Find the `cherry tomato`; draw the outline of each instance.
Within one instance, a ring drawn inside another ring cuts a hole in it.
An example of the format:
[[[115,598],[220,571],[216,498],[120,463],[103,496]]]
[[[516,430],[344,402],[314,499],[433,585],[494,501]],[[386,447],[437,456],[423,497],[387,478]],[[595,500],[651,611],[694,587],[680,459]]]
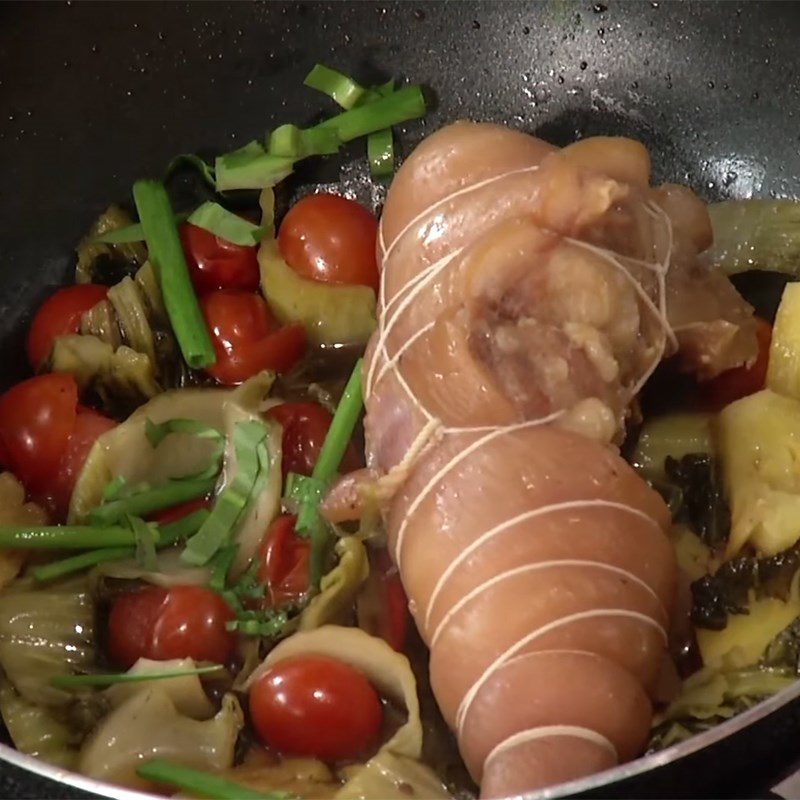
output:
[[[252,292],[258,290],[260,278],[256,247],[237,245],[219,237],[204,229],[185,222],[180,229],[180,236],[189,269],[191,279],[196,290],[201,295],[220,289],[228,289]]]
[[[258,572],[258,581],[267,584],[268,594],[268,605],[271,607],[298,600],[309,588],[309,570],[310,542],[298,536],[295,532],[296,517],[292,515],[284,515],[276,518],[270,525],[260,545],[259,552],[260,564]]]
[[[368,578],[358,597],[358,624],[369,633],[382,638],[395,650],[402,651],[406,642],[409,626],[408,600],[397,570],[385,548],[370,552],[371,567]]]
[[[271,407],[265,414],[283,426],[282,447],[282,471],[284,479],[290,471],[310,477],[332,420],[332,414],[317,402],[287,402]],[[361,467],[361,461],[352,442],[346,451],[340,471],[348,472]]]
[[[285,261],[301,276],[324,283],[358,285],[367,285],[377,292],[379,277],[376,258],[377,221],[372,214],[355,201],[331,194],[315,194],[303,198],[290,209],[280,227],[278,238],[279,250]]]
[[[74,428],[68,439],[67,446],[60,460],[58,468],[44,491],[48,495],[47,503],[61,520],[66,517],[75,484],[92,447],[98,437],[117,425],[114,421],[93,410],[78,405]]]
[[[287,658],[273,665],[251,687],[249,699],[250,711],[256,733],[265,744],[281,752],[333,761],[354,758],[365,752],[378,735],[382,719],[381,704],[376,691],[361,672],[345,663],[326,656],[305,655]]]
[[[60,336],[77,333],[80,328],[81,316],[107,297],[108,287],[94,284],[82,284],[61,288],[42,303],[35,315],[30,327],[27,340],[27,348],[28,360],[34,370],[39,369],[51,353],[55,339]]]
[[[771,324],[757,317],[756,333],[758,342],[758,354],[753,364],[728,370],[700,385],[701,404],[709,411],[717,411],[736,400],[761,390],[765,386],[772,332]]]
[[[306,335],[302,324],[289,325],[279,328],[271,314],[265,301],[256,294],[244,292],[216,291],[201,298],[201,306],[211,334],[217,360],[215,364],[207,369],[208,373],[219,382],[226,385],[237,385],[263,369],[284,372],[291,368],[304,353],[306,344]]]
[[[234,618],[233,612],[218,594],[199,586],[177,586],[167,589],[155,586],[149,586],[141,590],[120,596],[113,604],[109,617],[109,653],[113,663],[127,669],[139,658],[162,660],[185,658],[223,664],[232,656],[236,638],[226,629],[226,623]]]
[[[74,378],[67,374],[44,374],[17,384],[0,396],[0,455],[5,466],[17,476],[31,493],[39,492],[55,477],[70,436],[75,426],[78,391]]]
[[[160,525],[164,525],[176,522],[182,519],[192,513],[201,509],[210,509],[212,505],[212,501],[207,498],[197,498],[154,513],[148,516],[147,519]]]

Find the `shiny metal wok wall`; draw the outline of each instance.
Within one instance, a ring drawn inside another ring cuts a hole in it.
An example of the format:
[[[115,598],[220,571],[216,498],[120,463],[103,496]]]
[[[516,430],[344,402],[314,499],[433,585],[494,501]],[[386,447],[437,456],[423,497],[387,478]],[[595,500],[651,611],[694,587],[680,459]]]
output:
[[[159,172],[176,152],[227,150],[284,121],[307,122],[325,103],[300,84],[313,62],[322,60],[369,81],[401,76],[430,86],[435,108],[424,124],[410,125],[402,141],[406,147],[443,122],[461,116],[509,122],[558,143],[595,133],[623,133],[641,138],[653,151],[656,178],[686,181],[707,197],[795,194],[800,188],[800,6],[794,3],[738,3],[620,2],[408,2],[397,3],[115,4],[0,4],[0,356],[5,384],[23,373],[22,332],[30,307],[70,272],[72,247],[92,219],[113,199],[124,199],[134,178]],[[792,706],[785,706],[773,716],[706,750],[596,794],[667,795],[734,792],[743,770],[783,763],[794,751],[800,724]],[[68,796],[69,791],[7,766],[0,769],[0,796]],[[305,180],[330,179],[338,167],[329,163],[301,176]]]

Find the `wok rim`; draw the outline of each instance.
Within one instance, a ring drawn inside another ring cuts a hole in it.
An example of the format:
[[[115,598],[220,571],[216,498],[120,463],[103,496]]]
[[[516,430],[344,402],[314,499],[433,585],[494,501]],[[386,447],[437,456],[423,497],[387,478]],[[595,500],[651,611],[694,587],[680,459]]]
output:
[[[739,733],[751,725],[767,717],[800,697],[800,678],[791,685],[753,707],[703,733],[698,734],[685,741],[651,754],[587,777],[543,789],[514,796],[507,800],[548,800],[577,794],[605,787],[680,760]],[[0,761],[9,763],[17,767],[58,783],[114,800],[163,800],[163,796],[123,787],[92,778],[45,762],[33,756],[22,753],[9,745],[0,743]]]

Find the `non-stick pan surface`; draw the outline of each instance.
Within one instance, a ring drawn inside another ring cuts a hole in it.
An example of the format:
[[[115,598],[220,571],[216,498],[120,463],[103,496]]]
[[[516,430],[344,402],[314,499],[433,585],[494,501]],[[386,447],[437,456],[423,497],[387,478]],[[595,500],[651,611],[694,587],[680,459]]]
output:
[[[395,76],[427,84],[436,105],[424,124],[410,124],[402,140],[406,149],[429,130],[458,117],[504,121],[560,144],[595,133],[627,134],[642,139],[652,150],[656,178],[688,183],[706,197],[797,194],[800,189],[800,5],[786,2],[564,2],[412,2],[394,3],[114,3],[0,4],[0,359],[3,385],[23,375],[22,332],[30,310],[49,288],[68,279],[73,244],[111,199],[125,199],[134,178],[159,173],[174,154],[198,150],[220,151],[245,142],[281,122],[306,122],[325,105],[302,85],[303,75],[320,60],[369,81]],[[792,756],[800,724],[791,704],[713,747],[594,793],[651,796],[747,794],[746,776],[775,774]],[[72,796],[72,791],[6,765],[0,771],[0,795],[7,797]],[[336,177],[337,165],[328,163],[308,179]]]

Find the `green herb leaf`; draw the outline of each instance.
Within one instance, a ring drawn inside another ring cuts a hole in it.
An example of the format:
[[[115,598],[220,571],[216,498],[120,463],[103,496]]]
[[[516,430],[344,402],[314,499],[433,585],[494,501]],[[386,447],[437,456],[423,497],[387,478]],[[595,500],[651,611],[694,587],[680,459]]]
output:
[[[236,473],[231,483],[218,498],[209,517],[201,528],[189,541],[181,557],[184,562],[198,566],[205,565],[223,545],[231,541],[234,532],[243,518],[252,500],[261,467],[258,447],[266,437],[268,432],[266,425],[259,421],[237,422],[233,434],[233,444],[237,467]]]
[[[393,136],[391,128],[387,128],[369,135],[367,139],[367,152],[371,175],[377,178],[391,176],[394,169],[394,155]]]
[[[188,792],[213,800],[299,800],[295,796],[285,792],[261,792],[222,778],[217,775],[192,769],[167,760],[151,760],[137,768],[137,773],[140,777],[157,783],[171,785]]]
[[[256,225],[229,211],[219,204],[214,202],[205,202],[191,214],[188,220],[189,223],[205,230],[226,241],[242,246],[254,246],[269,232],[267,228]]]
[[[135,183],[133,189],[134,199],[144,231],[150,259],[160,286],[168,316],[185,360],[190,367],[198,369],[215,364],[216,358],[209,334],[192,285],[167,192],[162,184],[156,181],[139,180]]]
[[[187,166],[199,173],[207,185],[214,189],[216,188],[214,168],[199,156],[195,154],[181,154],[172,159],[167,168],[165,176],[165,181],[175,172]]]
[[[366,89],[351,78],[333,69],[318,63],[313,67],[304,80],[304,85],[321,92],[328,96],[344,109],[353,108],[366,93]]]
[[[155,526],[150,525],[140,518],[128,515],[127,520],[135,536],[135,557],[138,564],[144,569],[148,571],[154,571],[158,569],[158,563],[156,553],[156,539]]]
[[[134,683],[148,681],[218,673],[226,669],[221,665],[211,665],[191,669],[169,670],[160,672],[144,673],[116,673],[73,675],[56,675],[51,680],[51,685],[60,688],[95,687],[101,687],[124,683]]]

